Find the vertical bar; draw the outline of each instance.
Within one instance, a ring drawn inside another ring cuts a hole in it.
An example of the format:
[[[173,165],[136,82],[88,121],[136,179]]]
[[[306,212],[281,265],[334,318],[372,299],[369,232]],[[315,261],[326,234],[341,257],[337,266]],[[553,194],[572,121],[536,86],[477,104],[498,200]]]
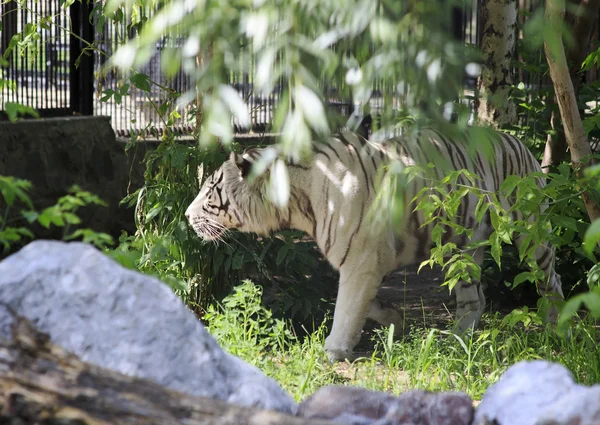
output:
[[[76,66],[76,60],[80,53],[79,40],[70,34],[69,47],[69,108],[72,113],[76,113],[80,112],[78,94],[79,96],[78,90],[80,81]],[[76,2],[70,7],[71,25],[72,31],[79,35],[81,26],[80,21],[80,4]]]
[[[35,108],[42,108],[47,94],[42,90],[42,80],[43,76],[42,71],[42,67],[44,55],[43,46],[44,48],[45,33],[42,32],[40,39],[36,44],[36,49],[33,67],[34,81],[34,90]],[[38,14],[42,14],[43,17],[45,13],[45,8],[37,2],[36,7]]]
[[[76,2],[70,7],[72,27],[74,34],[70,36],[70,56],[69,60],[70,76],[70,109],[74,112],[84,115],[89,115],[93,114],[93,55],[85,54],[81,54],[86,45],[74,35],[77,35],[87,42],[93,42],[93,26],[89,21],[88,17],[91,11],[90,5],[86,2]],[[76,62],[79,58],[79,67],[76,66]]]
[[[29,97],[29,92],[27,78],[27,65],[28,51],[26,51],[20,61],[21,67],[20,73],[21,75],[21,84],[23,88],[22,92],[24,92],[24,96],[17,100],[21,103],[27,104],[27,100]],[[21,15],[21,31],[23,31],[25,25],[28,21],[28,13],[26,9],[23,9]]]
[[[464,34],[462,30],[463,24],[463,7],[452,6],[451,11],[451,31],[455,40],[458,41],[464,41]]]
[[[71,58],[71,54],[69,50],[68,38],[62,31],[59,38],[61,50],[65,56],[64,60],[60,61],[60,74],[59,78],[61,90],[59,92],[59,107],[67,109],[69,108],[68,99],[66,98],[68,90],[70,90],[70,85],[68,81],[70,77],[70,69],[68,68]],[[67,24],[68,17],[67,10],[63,9],[61,12],[61,17],[63,25]]]

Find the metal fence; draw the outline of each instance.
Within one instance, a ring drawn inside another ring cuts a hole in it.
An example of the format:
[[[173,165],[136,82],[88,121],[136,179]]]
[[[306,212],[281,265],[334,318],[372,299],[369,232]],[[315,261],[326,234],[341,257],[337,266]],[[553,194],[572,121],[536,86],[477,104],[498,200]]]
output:
[[[164,101],[165,91],[153,84],[150,92],[144,92],[131,87],[129,96],[124,96],[119,102],[114,97],[106,101],[102,101],[102,92],[107,89],[115,90],[121,77],[116,69],[104,74],[103,67],[107,59],[116,49],[119,42],[131,36],[125,25],[114,26],[109,20],[101,27],[92,25],[89,18],[93,13],[93,4],[76,2],[67,9],[61,8],[61,0],[23,0],[20,7],[15,1],[3,2],[1,12],[0,55],[10,48],[15,34],[25,33],[35,39],[34,47],[23,51],[15,48],[8,56],[8,67],[0,69],[3,79],[13,83],[0,86],[0,95],[6,101],[21,103],[36,109],[43,116],[82,114],[108,115],[112,117],[112,125],[119,136],[127,136],[134,132],[143,132],[150,128],[161,129],[163,124],[154,106]],[[231,76],[230,83],[247,102],[251,116],[252,130],[263,131],[269,127],[281,91],[277,90],[265,98],[252,94],[252,77],[250,72]],[[480,0],[467,0],[463,9],[454,8],[452,16],[453,33],[456,38],[475,45],[479,42],[478,16]],[[156,53],[140,72],[149,75],[151,80],[181,93],[191,88],[191,82],[182,71],[169,80],[161,71],[159,60],[164,46],[160,41],[156,46]],[[351,114],[352,108],[349,101],[331,86],[327,91],[329,105],[343,114]],[[519,70],[518,79],[529,85],[547,84],[547,76]],[[52,16],[52,23],[45,28],[29,31],[28,25],[39,20],[39,16]],[[192,131],[184,109],[183,117],[176,122],[176,126],[182,134]],[[520,11],[531,11],[540,0],[519,0]],[[392,86],[382,85],[375,88],[374,93],[384,93]],[[94,43],[96,50],[85,50],[89,43]],[[375,95],[374,106],[383,99]],[[521,20],[526,19],[526,13],[519,16]],[[473,79],[467,85],[474,85]]]
[[[83,40],[90,36],[90,27],[87,20],[89,12],[88,7],[77,2],[67,10],[60,6],[59,0],[54,0],[43,2],[28,0],[21,7],[15,1],[3,3],[0,13],[2,26],[0,34],[0,53],[8,63],[6,67],[0,68],[1,78],[6,82],[0,86],[0,95],[4,101],[23,104],[40,111],[43,116],[55,116],[75,114],[92,114],[91,100],[93,93],[92,76],[89,72],[92,63],[91,56],[81,55],[86,44]],[[44,16],[52,17],[52,23],[47,22],[41,29],[32,24]],[[26,48],[22,48],[16,43],[20,40],[14,36],[20,34],[23,42],[27,39],[33,42]],[[67,28],[72,28],[74,34],[69,34]]]
[[[46,111],[49,115],[56,114],[65,114],[70,112],[70,100],[71,82],[69,76],[70,57],[69,38],[64,31],[59,31],[58,26],[69,27],[71,19],[68,13],[58,7],[58,3],[31,3],[28,8],[18,8],[16,1],[3,4],[2,16],[1,51],[6,52],[11,44],[12,36],[19,33],[27,33],[27,23],[37,21],[37,14],[54,15],[57,26],[51,26],[48,32],[35,33],[39,37],[34,47],[23,51],[16,49],[6,57],[9,65],[1,70],[3,79],[13,81],[14,87],[3,87],[2,96],[7,102],[19,102],[40,110]]]

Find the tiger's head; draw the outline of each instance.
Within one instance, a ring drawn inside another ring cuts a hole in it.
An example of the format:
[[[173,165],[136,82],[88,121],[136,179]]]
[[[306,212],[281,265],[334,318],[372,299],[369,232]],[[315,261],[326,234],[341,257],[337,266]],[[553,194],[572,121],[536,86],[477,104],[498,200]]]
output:
[[[264,154],[268,149],[253,148],[246,150],[243,154],[231,153],[229,159],[218,169],[202,182],[203,166],[200,166],[198,176],[201,189],[198,195],[188,207],[185,214],[190,224],[198,236],[206,240],[220,240],[229,229],[237,229],[244,232],[252,232],[260,234],[267,234],[278,226],[275,210],[271,203],[266,201],[265,194],[265,181],[263,177],[251,178],[252,165],[261,157],[269,156]]]

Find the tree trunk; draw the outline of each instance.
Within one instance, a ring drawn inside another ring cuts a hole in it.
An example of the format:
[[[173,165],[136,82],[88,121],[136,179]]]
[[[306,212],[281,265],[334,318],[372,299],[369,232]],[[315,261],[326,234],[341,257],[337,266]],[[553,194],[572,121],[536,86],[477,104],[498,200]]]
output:
[[[170,390],[150,381],[126,376],[115,372],[82,362],[74,355],[51,343],[48,336],[38,331],[26,319],[14,317],[11,341],[0,339],[0,423],[25,425],[44,424],[79,425],[134,425],[193,425],[197,424],[224,425],[332,425],[331,422],[300,418],[271,411],[240,407],[219,400],[190,396]]]
[[[516,119],[516,109],[514,103],[509,100],[509,93],[513,78],[512,62],[515,52],[515,48],[517,13],[517,0],[482,0],[479,23],[482,27],[480,46],[486,57],[482,71],[477,83],[478,92],[477,111],[479,121],[497,128],[506,124],[513,123]]]
[[[588,53],[591,36],[600,6],[600,0],[581,0],[575,14],[570,16],[567,20],[569,27],[573,29],[573,41],[567,49],[567,54],[570,78],[571,78],[575,95],[577,97],[583,76],[579,72],[580,68]],[[566,152],[567,145],[563,131],[557,128],[557,133],[553,136],[548,134],[544,155],[542,161],[542,169],[548,174],[551,165],[556,165],[564,159]],[[555,128],[554,123],[551,122],[552,128]],[[554,113],[550,120],[554,120]]]
[[[595,22],[598,17],[598,13],[600,6],[600,0],[581,0],[576,12],[569,21],[573,34],[573,41],[567,51],[567,57],[569,65],[569,69],[573,82],[576,93],[582,81],[583,75],[579,73],[582,64],[589,52],[590,39],[593,31]]]
[[[578,107],[572,80],[570,75],[560,30],[555,32],[547,32],[544,42],[544,47],[559,108],[564,130],[565,138],[571,153],[572,164],[580,171],[590,163],[591,148],[586,136]],[[564,0],[546,0],[545,19],[545,25],[554,28],[560,28],[564,17],[565,7]],[[582,196],[587,212],[592,222],[600,217],[600,205],[591,198],[589,192],[584,189]]]
[[[548,133],[543,157],[541,167],[542,165],[542,171],[547,174],[550,172],[550,166],[560,163],[564,159],[566,152],[566,143],[564,133],[556,123],[557,117],[554,109],[551,114],[550,124],[553,131]],[[553,102],[549,101],[548,106],[552,105],[556,102],[555,98]]]

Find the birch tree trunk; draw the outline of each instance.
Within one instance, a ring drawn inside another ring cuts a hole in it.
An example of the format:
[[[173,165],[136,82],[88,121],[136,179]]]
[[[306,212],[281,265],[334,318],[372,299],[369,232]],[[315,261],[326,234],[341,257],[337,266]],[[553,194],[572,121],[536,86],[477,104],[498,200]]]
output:
[[[555,32],[546,32],[546,37],[544,41],[544,47],[551,77],[554,86],[555,94],[559,108],[564,130],[565,138],[571,153],[571,157],[574,167],[581,170],[591,162],[587,157],[592,153],[586,135],[578,108],[574,88],[566,58],[561,31]],[[554,28],[560,28],[565,15],[565,5],[564,0],[546,0],[545,17],[545,25]],[[600,205],[591,198],[589,191],[583,190],[582,197],[591,222],[600,218]]]
[[[479,121],[483,124],[487,124],[497,128],[508,123],[513,123],[516,119],[516,109],[513,102],[509,100],[509,92],[513,79],[512,61],[515,54],[515,48],[517,13],[517,0],[483,0],[481,5],[480,24],[482,26],[480,46],[486,57],[482,71],[477,83],[479,95],[477,103],[477,112]]]
[[[579,72],[582,63],[585,59],[589,50],[590,40],[600,8],[600,0],[581,0],[575,14],[568,18],[567,22],[572,30],[573,41],[567,50],[566,54],[568,62],[570,77],[572,81],[574,93],[577,97],[582,80],[582,76]],[[564,132],[557,128],[557,133],[554,135],[548,135],[542,162],[542,168],[545,173],[549,173],[551,165],[556,165],[564,159],[566,152],[567,144],[565,138]],[[551,118],[551,126],[555,130],[554,119],[554,113]]]

